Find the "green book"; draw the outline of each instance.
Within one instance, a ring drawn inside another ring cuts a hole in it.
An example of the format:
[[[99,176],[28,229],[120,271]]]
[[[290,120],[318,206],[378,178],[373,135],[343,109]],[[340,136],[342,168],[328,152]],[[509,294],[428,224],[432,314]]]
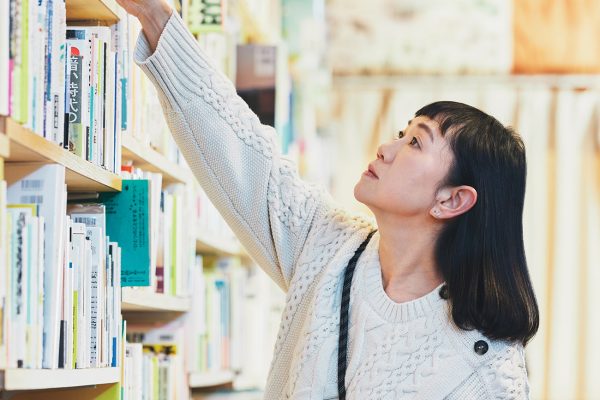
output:
[[[114,193],[106,192],[100,194],[100,202],[104,204],[106,208],[107,235],[112,241],[116,241],[122,249],[121,276],[121,286],[150,286],[150,239],[149,184],[148,180],[122,180],[122,191]]]

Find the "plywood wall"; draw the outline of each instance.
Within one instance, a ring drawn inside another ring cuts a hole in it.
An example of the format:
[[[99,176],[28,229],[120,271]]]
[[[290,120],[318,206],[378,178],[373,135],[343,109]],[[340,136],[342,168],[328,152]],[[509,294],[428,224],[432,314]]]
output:
[[[600,1],[596,0],[513,0],[514,14],[514,72],[519,73],[596,73],[600,72]]]

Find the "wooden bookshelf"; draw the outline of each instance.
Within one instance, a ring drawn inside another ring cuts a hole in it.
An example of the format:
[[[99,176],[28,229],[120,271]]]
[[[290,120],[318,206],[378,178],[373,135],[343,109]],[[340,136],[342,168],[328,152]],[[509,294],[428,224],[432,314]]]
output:
[[[21,390],[32,390],[73,387],[88,386],[119,382],[121,371],[120,367],[116,368],[96,368],[74,369],[9,369],[0,371],[0,389],[8,391]]]
[[[158,172],[162,174],[164,183],[192,183],[194,178],[190,170],[183,167],[169,160],[162,154],[146,145],[142,144],[139,140],[124,133],[121,138],[122,148],[122,158],[123,162],[128,161],[133,161],[133,165],[147,171]]]
[[[91,20],[98,21],[102,21],[108,24],[112,24],[118,22],[121,13],[120,8],[115,0],[66,0],[66,4],[67,20],[72,21]]]
[[[234,379],[235,375],[233,371],[227,370],[222,371],[211,372],[189,373],[189,384],[190,388],[203,388],[217,386],[232,383]]]
[[[181,297],[171,296],[163,294],[129,288],[123,288],[121,306],[122,311],[171,312],[188,312],[191,306],[191,301],[189,297]]]
[[[34,133],[10,118],[0,117],[0,132],[5,134],[9,142],[10,154],[4,161],[11,162],[41,162],[56,163],[66,166],[66,181],[69,191],[99,192],[106,191],[121,191],[121,179],[118,175],[103,169]],[[11,167],[7,163],[6,168]]]
[[[0,158],[8,158],[10,153],[9,149],[10,147],[10,143],[8,138],[5,134],[1,133],[0,134]]]
[[[242,254],[241,246],[236,241],[229,242],[215,239],[208,234],[199,234],[196,240],[196,251],[200,253],[212,254],[216,255],[227,256],[241,256]]]

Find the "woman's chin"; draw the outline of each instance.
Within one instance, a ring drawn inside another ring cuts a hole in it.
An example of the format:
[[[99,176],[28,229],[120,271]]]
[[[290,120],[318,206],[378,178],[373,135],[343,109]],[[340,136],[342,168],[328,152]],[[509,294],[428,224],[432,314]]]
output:
[[[367,200],[367,196],[365,196],[366,192],[366,189],[361,181],[359,180],[356,184],[354,188],[354,196],[357,201],[363,204],[367,205],[366,200]]]

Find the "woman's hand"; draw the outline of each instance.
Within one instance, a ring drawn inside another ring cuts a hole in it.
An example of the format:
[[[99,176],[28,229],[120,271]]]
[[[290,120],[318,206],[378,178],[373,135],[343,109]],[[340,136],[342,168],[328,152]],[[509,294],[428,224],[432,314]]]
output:
[[[172,13],[171,7],[163,0],[117,0],[118,3],[130,14],[138,18],[142,26],[145,36],[153,52],[158,43],[160,36]]]

